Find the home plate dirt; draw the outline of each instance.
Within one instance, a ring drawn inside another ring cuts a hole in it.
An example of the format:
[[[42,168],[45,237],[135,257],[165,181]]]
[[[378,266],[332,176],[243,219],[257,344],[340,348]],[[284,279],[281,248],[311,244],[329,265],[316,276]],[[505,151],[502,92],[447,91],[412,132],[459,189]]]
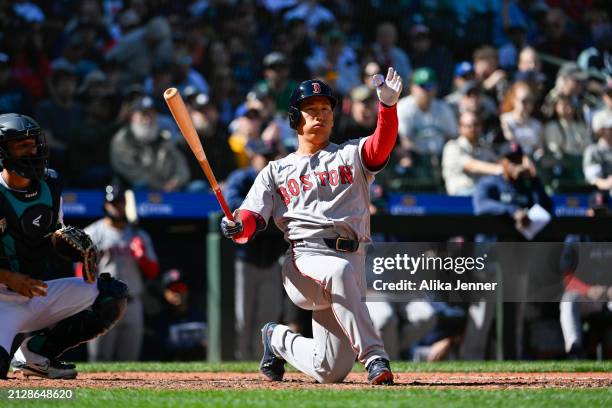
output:
[[[280,383],[265,381],[259,373],[237,373],[233,372],[217,373],[145,372],[103,372],[79,374],[78,380],[50,380],[32,377],[28,378],[18,373],[9,374],[9,381],[0,381],[0,388],[30,387],[91,388],[115,388],[120,389],[133,388],[188,390],[241,389],[258,389],[267,388],[278,389],[303,388],[318,388],[351,389],[369,386],[366,381],[366,373],[351,373],[344,383],[323,385],[314,383],[304,375],[296,373],[287,373],[284,381]],[[520,388],[547,388],[554,387],[577,388],[591,388],[612,387],[612,372],[584,373],[496,373],[395,373],[396,381],[395,387],[419,388],[423,387],[438,388],[489,389]]]

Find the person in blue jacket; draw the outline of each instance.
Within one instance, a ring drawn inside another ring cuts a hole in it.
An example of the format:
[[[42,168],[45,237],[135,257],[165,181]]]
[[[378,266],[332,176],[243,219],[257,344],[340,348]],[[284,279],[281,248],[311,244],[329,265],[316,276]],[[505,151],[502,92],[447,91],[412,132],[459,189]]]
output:
[[[500,175],[483,177],[477,185],[473,200],[475,215],[507,215],[513,218],[517,225],[528,226],[530,222],[526,212],[537,203],[552,215],[553,211],[553,203],[551,198],[547,195],[541,182],[533,170],[533,166],[523,153],[519,144],[515,142],[507,142],[501,146],[499,152],[500,162],[504,172]]]

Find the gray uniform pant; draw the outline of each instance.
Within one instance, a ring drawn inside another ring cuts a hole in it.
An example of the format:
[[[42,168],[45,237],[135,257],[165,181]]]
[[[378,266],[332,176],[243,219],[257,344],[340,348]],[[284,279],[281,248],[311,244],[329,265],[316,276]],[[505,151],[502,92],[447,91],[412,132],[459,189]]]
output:
[[[583,340],[582,319],[590,314],[598,312],[602,310],[605,302],[597,301],[589,301],[581,295],[575,292],[568,291],[563,294],[560,304],[560,323],[564,339],[565,347],[565,351],[568,352],[574,347],[581,348],[583,345]]]
[[[273,332],[271,340],[273,351],[299,370],[321,383],[341,382],[351,370],[356,359],[364,365],[377,358],[389,358],[371,320],[366,306],[362,299],[365,294],[365,254],[362,247],[356,253],[337,252],[328,248],[323,241],[314,239],[299,243],[294,248],[290,248],[282,271],[284,287],[290,299],[298,306],[304,309],[313,311],[312,325],[313,339],[292,332],[287,326],[278,325]]]
[[[124,317],[110,330],[106,334],[95,339],[87,343],[89,356],[89,361],[134,361],[139,360],[142,344],[144,329],[144,314],[142,301],[139,297],[135,297],[129,303]]]
[[[281,316],[283,303],[282,290],[279,279],[280,275],[280,265],[277,261],[268,267],[259,267],[239,259],[235,260],[235,308],[237,343],[237,358],[243,360],[252,360],[260,357],[263,351],[263,347],[260,341],[252,341],[261,337],[260,330],[265,323],[278,320]]]

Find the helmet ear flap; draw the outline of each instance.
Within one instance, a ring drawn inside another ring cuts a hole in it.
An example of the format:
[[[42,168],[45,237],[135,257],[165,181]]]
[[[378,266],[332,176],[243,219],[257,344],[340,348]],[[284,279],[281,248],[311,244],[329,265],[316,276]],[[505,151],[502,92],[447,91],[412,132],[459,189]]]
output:
[[[288,109],[288,114],[290,127],[295,130],[297,129],[301,115],[299,109],[294,106],[290,106]]]

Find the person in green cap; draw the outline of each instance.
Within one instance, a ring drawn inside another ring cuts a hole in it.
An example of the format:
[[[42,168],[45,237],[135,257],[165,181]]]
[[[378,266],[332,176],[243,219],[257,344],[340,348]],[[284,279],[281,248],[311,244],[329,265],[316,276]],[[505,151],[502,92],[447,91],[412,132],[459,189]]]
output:
[[[448,140],[457,137],[458,131],[456,118],[450,106],[442,100],[436,98],[437,82],[435,73],[431,68],[423,67],[415,70],[413,74],[410,89],[410,95],[400,99],[398,105],[399,133],[402,149],[407,156],[412,152],[419,154],[430,154],[441,155],[444,144]]]

